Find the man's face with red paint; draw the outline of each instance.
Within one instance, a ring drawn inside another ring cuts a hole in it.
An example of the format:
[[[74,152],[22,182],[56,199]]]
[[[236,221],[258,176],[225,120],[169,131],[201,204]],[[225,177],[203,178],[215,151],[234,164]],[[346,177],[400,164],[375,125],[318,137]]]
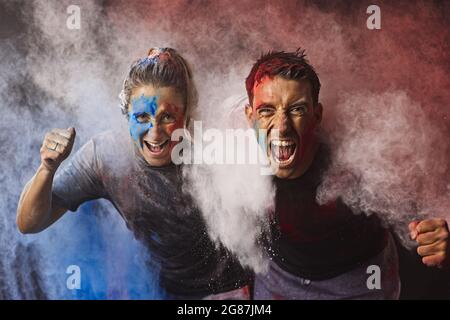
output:
[[[276,177],[290,179],[299,177],[307,170],[313,159],[317,145],[314,132],[321,120],[322,112],[322,107],[319,103],[314,107],[311,91],[311,86],[308,80],[287,80],[279,76],[272,77],[264,77],[259,83],[255,83],[253,90],[253,101],[246,108],[246,116],[255,129],[267,129],[267,151],[271,162],[277,168]]]
[[[151,166],[164,166],[171,163],[171,152],[178,141],[171,141],[171,135],[175,129],[183,128],[185,116],[185,109],[182,95],[173,87],[155,87],[151,85],[147,85],[133,89],[130,101],[129,112],[129,123],[130,133],[144,158]]]

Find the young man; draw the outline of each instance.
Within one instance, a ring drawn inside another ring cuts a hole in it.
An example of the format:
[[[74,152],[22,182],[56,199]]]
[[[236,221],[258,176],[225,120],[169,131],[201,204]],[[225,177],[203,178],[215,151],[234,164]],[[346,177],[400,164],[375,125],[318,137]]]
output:
[[[315,202],[316,190],[329,160],[329,153],[326,146],[318,142],[316,132],[322,117],[322,106],[319,102],[320,81],[314,69],[305,58],[303,51],[291,52],[276,52],[265,55],[256,62],[246,80],[246,86],[249,102],[245,110],[247,118],[252,127],[267,130],[267,148],[270,161],[277,166],[275,182],[277,188],[275,212],[272,217],[271,239],[266,246],[273,258],[268,274],[255,276],[254,299],[397,299],[400,291],[397,253],[390,233],[382,227],[377,216],[356,215],[338,199],[334,202],[321,206]],[[414,221],[409,226],[413,238],[419,245],[417,250],[425,265],[442,266],[448,263],[448,230],[446,222],[441,219],[431,219],[418,222]],[[382,278],[380,290],[370,290],[367,286],[367,268],[372,265],[380,266]]]
[[[46,135],[41,150],[41,163],[35,175],[23,190],[18,207],[17,224],[22,233],[37,233],[48,227],[61,217],[67,210],[76,211],[81,204],[89,200],[104,198],[111,201],[135,236],[151,249],[151,263],[156,264],[160,275],[160,283],[168,299],[235,298],[246,298],[247,289],[242,289],[247,280],[247,275],[236,260],[222,248],[216,248],[208,236],[202,216],[187,195],[182,192],[181,168],[171,162],[171,152],[176,143],[170,139],[176,129],[184,128],[188,121],[191,107],[195,102],[195,90],[190,70],[186,62],[173,48],[151,48],[147,56],[134,62],[131,66],[124,83],[121,95],[123,112],[127,118],[130,135],[124,136],[114,129],[94,137],[85,144],[62,170],[58,170],[61,163],[71,152],[75,137],[75,129],[55,129]]]

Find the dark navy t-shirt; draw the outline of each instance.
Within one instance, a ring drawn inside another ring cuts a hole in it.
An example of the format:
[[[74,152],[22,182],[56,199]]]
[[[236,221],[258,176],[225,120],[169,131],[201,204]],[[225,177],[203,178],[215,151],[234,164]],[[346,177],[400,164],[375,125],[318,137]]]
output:
[[[234,257],[222,247],[216,245],[210,240],[201,214],[189,196],[182,192],[182,170],[180,166],[153,167],[148,164],[128,137],[120,137],[109,131],[94,137],[85,144],[64,167],[57,171],[53,185],[53,195],[55,203],[72,211],[85,201],[101,198],[109,199],[126,222],[127,227],[133,232],[136,238],[144,243],[151,251],[151,263],[157,263],[160,270],[160,283],[167,292],[176,295],[206,295],[235,289],[246,284],[248,276]]]
[[[316,200],[316,193],[323,175],[329,163],[329,151],[325,145],[321,145],[310,168],[300,177],[295,179],[285,179],[275,178],[276,192],[276,200],[275,211],[272,216],[272,225],[270,239],[267,245],[268,249],[276,263],[285,270],[301,277],[313,280],[322,280],[334,277],[344,272],[349,271],[380,252],[386,246],[387,234],[379,219],[375,214],[368,216],[363,213],[355,215],[340,199],[324,205],[319,205]]]

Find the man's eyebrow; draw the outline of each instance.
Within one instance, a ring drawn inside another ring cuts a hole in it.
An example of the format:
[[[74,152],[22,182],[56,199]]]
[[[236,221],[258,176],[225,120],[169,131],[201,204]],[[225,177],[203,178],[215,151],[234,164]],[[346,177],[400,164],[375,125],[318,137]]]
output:
[[[255,110],[257,110],[263,107],[271,107],[273,106],[269,103],[263,103],[265,102],[258,104],[255,108]]]
[[[298,100],[294,102],[289,104],[289,106],[302,105],[306,105],[306,106],[308,105],[308,101],[304,98],[302,98],[298,99]]]

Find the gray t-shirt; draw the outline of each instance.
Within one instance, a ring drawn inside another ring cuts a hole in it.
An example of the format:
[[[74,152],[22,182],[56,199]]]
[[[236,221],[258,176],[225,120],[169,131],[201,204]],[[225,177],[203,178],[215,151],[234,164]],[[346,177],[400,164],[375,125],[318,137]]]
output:
[[[66,165],[59,169],[53,183],[53,202],[74,212],[82,202],[102,198],[109,199],[124,219],[128,228],[133,231],[136,238],[144,243],[150,250],[152,258],[150,262],[158,264],[160,271],[160,284],[170,294],[187,296],[192,295],[199,296],[231,290],[245,285],[249,277],[233,256],[222,247],[217,248],[208,235],[202,216],[188,195],[182,192],[182,179],[181,166],[152,167],[145,160],[134,145],[129,137],[123,137],[107,131],[92,138],[78,151]]]

